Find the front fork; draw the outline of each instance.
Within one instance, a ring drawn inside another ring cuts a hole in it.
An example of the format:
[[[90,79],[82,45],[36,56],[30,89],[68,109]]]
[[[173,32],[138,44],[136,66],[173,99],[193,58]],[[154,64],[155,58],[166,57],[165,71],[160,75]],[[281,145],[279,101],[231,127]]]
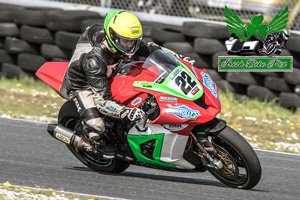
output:
[[[214,168],[218,170],[222,168],[223,166],[223,165],[222,161],[216,158],[217,151],[216,150],[211,143],[207,138],[203,138],[202,140],[198,140],[198,138],[192,133],[190,133],[192,138],[193,143],[198,147],[198,151],[197,154],[200,158],[202,162],[203,165],[207,167]],[[208,153],[209,152],[211,153]]]

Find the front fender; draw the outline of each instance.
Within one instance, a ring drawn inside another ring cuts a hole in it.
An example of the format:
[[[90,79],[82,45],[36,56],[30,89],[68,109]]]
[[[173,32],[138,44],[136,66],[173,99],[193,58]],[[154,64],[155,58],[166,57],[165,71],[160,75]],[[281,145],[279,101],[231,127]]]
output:
[[[214,119],[206,123],[195,126],[193,130],[191,131],[195,134],[196,134],[200,132],[205,133],[209,135],[214,135],[223,130],[227,125],[226,126],[226,121],[222,119],[218,118],[214,118]]]

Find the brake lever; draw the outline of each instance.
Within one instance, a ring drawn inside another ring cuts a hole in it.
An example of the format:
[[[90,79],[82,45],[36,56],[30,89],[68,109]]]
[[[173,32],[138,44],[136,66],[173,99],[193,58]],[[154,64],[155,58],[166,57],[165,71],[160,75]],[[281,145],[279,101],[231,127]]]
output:
[[[135,123],[135,128],[140,132],[146,132],[148,129],[148,127],[146,127],[146,123],[148,119],[148,115],[149,116],[146,112],[144,123],[143,121],[143,127],[140,129]]]
[[[148,127],[146,127],[147,119],[148,121],[149,116],[155,112],[157,110],[154,108],[152,108],[148,110],[145,114],[146,114],[145,117],[145,118],[142,129],[140,129],[136,124],[135,127],[139,132],[146,132],[148,129]]]

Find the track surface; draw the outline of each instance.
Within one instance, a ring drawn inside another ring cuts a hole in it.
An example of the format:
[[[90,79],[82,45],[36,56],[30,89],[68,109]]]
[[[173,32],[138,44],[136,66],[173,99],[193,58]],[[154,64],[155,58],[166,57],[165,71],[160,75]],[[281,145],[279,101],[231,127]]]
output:
[[[182,173],[157,170],[135,166],[131,166],[124,172],[120,174],[111,174],[94,172],[79,162],[68,150],[64,144],[54,139],[47,133],[46,129],[47,125],[24,121],[0,118],[0,175],[0,184],[9,181],[14,185],[33,186],[37,185],[46,188],[61,189],[72,192],[139,200],[149,199],[170,199],[174,200],[201,199],[278,199],[282,200],[285,199],[300,199],[300,156],[296,155],[275,153],[273,152],[257,151],[263,170],[262,178],[259,184],[253,190],[242,190],[229,188],[217,180],[207,172],[203,173]]]

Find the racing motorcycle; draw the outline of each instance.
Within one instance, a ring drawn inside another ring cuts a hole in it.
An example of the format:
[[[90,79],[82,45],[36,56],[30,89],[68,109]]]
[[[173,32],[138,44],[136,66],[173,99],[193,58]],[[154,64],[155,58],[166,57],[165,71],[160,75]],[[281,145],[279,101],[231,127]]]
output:
[[[48,131],[53,137],[65,143],[74,156],[91,169],[104,172],[119,173],[125,170],[132,164],[155,168],[187,172],[203,172],[208,171],[220,181],[229,186],[234,188],[251,189],[261,180],[261,166],[257,155],[245,139],[237,132],[228,126],[225,121],[216,117],[221,109],[217,86],[205,70],[196,68],[191,63],[176,57],[168,51],[156,50],[144,61],[133,61],[120,67],[109,79],[113,98],[118,101],[130,107],[138,107],[146,113],[145,120],[134,124],[129,124],[119,119],[105,117],[106,135],[117,150],[114,157],[108,157],[99,153],[84,150],[82,146],[89,140],[84,130],[84,125],[73,102],[69,100],[62,86],[63,78],[69,63],[65,62],[47,62],[35,73],[39,78],[58,92],[61,96],[67,100],[61,108],[58,115],[58,124],[48,124]]]

